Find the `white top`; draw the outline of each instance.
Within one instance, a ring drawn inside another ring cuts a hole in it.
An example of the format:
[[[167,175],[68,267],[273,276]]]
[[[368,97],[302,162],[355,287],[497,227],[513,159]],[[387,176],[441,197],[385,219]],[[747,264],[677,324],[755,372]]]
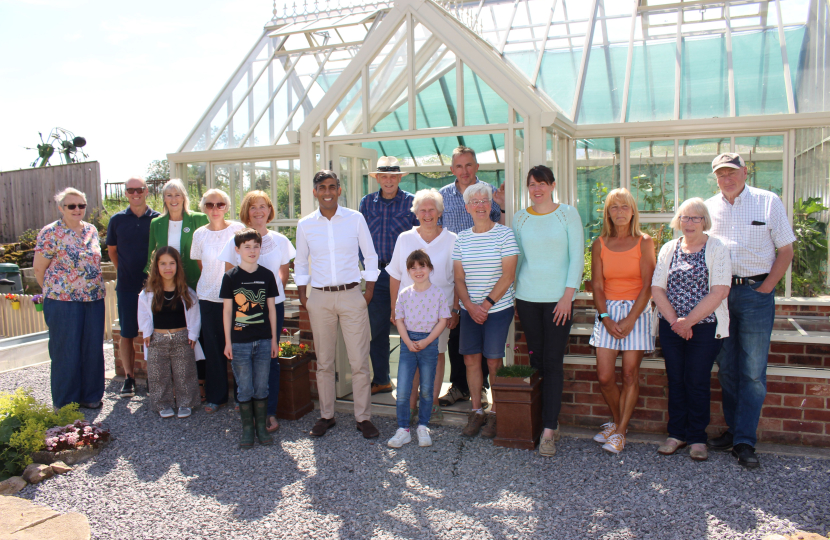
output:
[[[198,301],[196,294],[192,289],[188,288],[193,303],[189,310],[186,308],[185,315],[189,340],[196,342],[194,349],[196,359],[199,360],[206,358],[198,340],[200,335],[201,323],[200,311]],[[139,330],[145,338],[150,336],[154,331],[152,305],[153,293],[142,289],[138,299],[138,322]],[[145,361],[147,358],[147,348],[144,347]],[[186,305],[183,299],[181,304]]]
[[[339,205],[331,220],[324,217],[319,209],[299,220],[297,228],[297,252],[295,262],[295,283],[299,286],[307,285],[310,281],[313,287],[320,287],[344,285],[361,281],[361,277],[367,281],[378,281],[378,257],[374,247],[371,235],[363,214]],[[358,252],[362,252],[364,271],[360,272]]]
[[[390,262],[386,269],[390,276],[400,281],[400,290],[401,290],[414,284],[406,268],[406,259],[415,250],[422,249],[429,255],[434,269],[430,275],[430,282],[441,290],[448,303],[452,303],[454,295],[454,286],[452,252],[457,236],[446,228],[428,244],[418,233],[414,226],[411,230],[403,232],[398,236]]]
[[[480,304],[491,292],[503,273],[502,262],[503,258],[514,255],[518,256],[520,252],[512,230],[506,226],[496,223],[491,230],[481,233],[475,233],[472,228],[461,231],[454,246],[452,257],[454,261],[461,261],[465,275],[465,282],[470,300],[476,304]],[[489,312],[496,312],[513,307],[514,301],[514,285],[512,282],[504,295],[494,305],[490,307]],[[466,310],[462,303],[461,308]]]
[[[706,242],[705,261],[709,275],[709,291],[714,286],[722,285],[730,287],[733,273],[729,250],[720,239],[710,236]],[[652,287],[658,287],[666,291],[669,266],[677,244],[682,239],[675,239],[664,244],[659,253],[652,281]],[[717,323],[716,330],[716,339],[729,337],[729,323],[728,299],[724,299],[714,311]],[[657,319],[655,313],[653,331],[653,335],[657,335]]]
[[[749,277],[769,272],[776,258],[775,249],[794,243],[796,239],[789,222],[783,204],[777,195],[771,192],[746,185],[744,189],[731,205],[720,192],[706,201],[712,222],[709,234],[720,238],[731,252],[732,270],[734,276]]]
[[[286,297],[282,281],[279,275],[279,270],[281,266],[289,263],[291,259],[295,257],[296,250],[287,237],[274,231],[269,230],[267,235],[262,238],[262,244],[258,264],[268,269],[273,273],[277,283],[279,294],[275,299],[275,305],[285,301]],[[222,251],[218,256],[219,261],[227,262],[235,266],[239,266],[241,259],[235,249],[235,243],[233,235],[226,243]],[[222,276],[216,286],[218,291],[221,286]]]
[[[228,242],[233,240],[235,232],[245,227],[242,223],[230,222],[229,226],[222,230],[216,231],[209,230],[207,225],[197,229],[193,234],[190,260],[202,260],[202,271],[197,286],[197,292],[199,299],[218,303],[222,303],[219,293],[223,276],[225,272],[225,261],[218,258]]]
[[[174,248],[179,252],[181,252],[181,239],[183,220],[175,221],[170,220],[168,228],[168,245]]]

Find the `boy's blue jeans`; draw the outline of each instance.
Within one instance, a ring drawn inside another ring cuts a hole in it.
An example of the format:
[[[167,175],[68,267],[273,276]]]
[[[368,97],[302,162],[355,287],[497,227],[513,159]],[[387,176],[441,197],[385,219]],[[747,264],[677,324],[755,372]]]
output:
[[[399,357],[396,406],[398,425],[402,428],[408,429],[410,421],[410,414],[409,403],[415,371],[419,369],[420,377],[419,425],[427,425],[431,416],[434,382],[437,367],[438,355],[438,339],[436,338],[423,350],[416,352],[411,352],[402,340]],[[407,333],[413,342],[423,340],[430,334],[425,332],[411,332]]]
[[[238,402],[243,403],[255,399],[266,399],[269,394],[269,377],[271,361],[271,339],[265,339],[247,343],[232,343],[232,349],[233,353],[232,366],[238,389]]]

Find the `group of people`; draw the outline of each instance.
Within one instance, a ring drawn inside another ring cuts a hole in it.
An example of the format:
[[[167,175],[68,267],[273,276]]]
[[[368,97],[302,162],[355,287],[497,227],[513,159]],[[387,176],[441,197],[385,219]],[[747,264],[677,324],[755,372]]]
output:
[[[576,208],[555,201],[556,180],[548,166],[531,167],[526,180],[531,206],[516,213],[510,228],[504,224],[504,191],[478,179],[475,151],[462,145],[452,153],[453,184],[409,194],[398,187],[405,174],[394,157],[381,157],[374,172],[380,190],[363,197],[358,212],[338,205],[341,189],[336,173],[324,169],[313,176],[313,193],[319,208],[298,222],[295,248],[286,237],[266,228],[276,212],[267,192],[249,191],[240,205],[240,224],[226,220],[231,200],[222,190],[209,189],[199,202],[202,213],[190,211],[187,191],[179,179],[164,185],[162,214],[147,207],[145,180],[132,177],[125,186],[130,206],[111,217],[107,237],[108,252],[118,271],[117,293],[121,331],[120,357],[126,376],[120,396],[131,397],[135,393],[133,340],[142,332],[147,356],[150,404],[163,417],[188,417],[201,400],[198,381],[204,380],[204,411],[212,413],[228,403],[227,360],[231,360],[242,427],[241,448],[273,442],[279,386],[278,337],[283,325],[285,292],[292,258],[300,302],[309,315],[317,360],[316,379],[321,415],[309,434],[319,438],[335,425],[335,353],[339,324],[351,367],[356,428],[368,439],[380,436],[371,419],[371,395],[393,390],[389,365],[391,327],[396,325],[401,337],[396,397],[398,429],[386,444],[396,448],[411,441],[410,424],[415,425],[420,446],[432,445],[428,424],[443,419],[441,407],[466,399],[473,403],[463,435],[495,438],[497,403],[487,403],[488,379],[502,366],[510,325],[518,314],[532,363],[542,378],[543,431],[538,452],[545,457],[555,455],[564,380],[563,364],[573,319],[573,298],[582,281],[584,233]],[[625,188],[611,190],[604,203],[601,233],[591,247],[593,298],[597,313],[590,343],[596,348],[598,384],[613,417],[594,438],[609,452],[621,453],[637,400],[640,362],[659,334],[668,376],[669,436],[657,451],[668,456],[691,444],[691,459],[705,460],[709,449],[732,451],[742,466],[756,467],[755,433],[765,393],[765,370],[774,313],[773,291],[792,259],[794,237],[779,197],[746,184],[747,168],[739,154],[726,153],[712,161],[720,192],[705,202],[697,197],[680,204],[671,226],[681,234],[655,254],[654,240],[640,230],[637,202]],[[87,202],[83,193],[68,188],[55,197],[63,218],[44,227],[38,237],[34,270],[45,291],[44,313],[49,327],[54,406],[77,401],[82,407],[99,408],[103,394],[103,287],[97,231],[82,220]],[[708,441],[710,372],[717,361],[728,431]],[[449,355],[451,387],[440,397],[445,351]],[[621,383],[617,383],[616,359],[622,353]]]

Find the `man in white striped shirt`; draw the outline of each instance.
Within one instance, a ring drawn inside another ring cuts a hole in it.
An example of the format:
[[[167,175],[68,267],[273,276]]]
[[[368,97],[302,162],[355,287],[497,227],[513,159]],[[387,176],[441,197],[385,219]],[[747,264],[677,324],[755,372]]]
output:
[[[719,367],[718,377],[722,388],[723,411],[728,428],[721,436],[708,441],[709,449],[731,451],[741,465],[749,468],[759,467],[759,461],[754,451],[757,427],[766,393],[766,372],[769,348],[775,313],[774,289],[784,275],[793,258],[795,237],[780,198],[774,193],[746,185],[747,168],[741,156],[735,153],[724,153],[713,159],[712,166],[721,192],[706,201],[713,225],[710,233],[724,241],[731,253],[733,276],[728,302],[730,321],[729,334],[716,361]]]

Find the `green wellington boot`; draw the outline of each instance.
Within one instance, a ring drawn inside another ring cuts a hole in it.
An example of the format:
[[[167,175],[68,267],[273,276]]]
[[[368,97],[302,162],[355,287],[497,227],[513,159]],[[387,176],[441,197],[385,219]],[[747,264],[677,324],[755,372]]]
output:
[[[239,403],[239,407],[242,424],[242,435],[239,444],[239,448],[244,449],[249,449],[253,447],[254,443],[255,430],[254,421],[254,405],[252,401],[241,403]]]
[[[269,445],[273,444],[273,438],[266,428],[267,410],[267,399],[259,400],[253,399],[253,407],[257,439],[261,445]]]

